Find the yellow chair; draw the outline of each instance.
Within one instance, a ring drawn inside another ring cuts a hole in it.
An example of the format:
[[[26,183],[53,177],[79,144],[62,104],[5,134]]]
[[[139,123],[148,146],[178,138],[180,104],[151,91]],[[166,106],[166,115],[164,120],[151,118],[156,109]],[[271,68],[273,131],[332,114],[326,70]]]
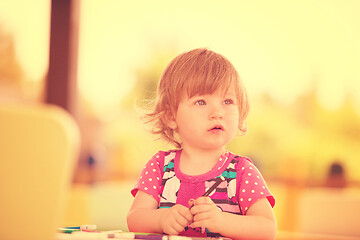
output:
[[[58,107],[50,105],[33,105],[29,106],[17,105],[7,105],[0,102],[0,233],[0,239],[13,240],[22,239],[46,240],[53,239],[57,227],[60,222],[67,190],[69,189],[74,167],[77,159],[80,147],[80,136],[78,128],[73,119],[67,112]]]

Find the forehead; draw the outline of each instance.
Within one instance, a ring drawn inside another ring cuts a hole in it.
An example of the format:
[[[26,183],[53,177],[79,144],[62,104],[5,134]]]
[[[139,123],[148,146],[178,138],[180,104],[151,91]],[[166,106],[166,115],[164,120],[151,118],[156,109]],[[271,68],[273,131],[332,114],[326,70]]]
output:
[[[181,96],[185,96],[189,98],[191,98],[195,96],[206,95],[217,95],[222,96],[233,95],[237,96],[238,94],[238,83],[237,85],[235,81],[224,81],[224,82],[216,84],[217,83],[211,84],[209,85],[211,86],[205,86],[207,85],[203,83],[198,86],[189,85],[182,90],[181,92]]]

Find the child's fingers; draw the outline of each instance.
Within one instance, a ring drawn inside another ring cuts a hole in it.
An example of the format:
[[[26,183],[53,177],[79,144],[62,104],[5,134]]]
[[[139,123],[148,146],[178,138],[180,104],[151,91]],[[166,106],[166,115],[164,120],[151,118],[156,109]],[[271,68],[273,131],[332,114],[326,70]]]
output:
[[[193,215],[190,210],[190,209],[187,208],[183,210],[179,213],[184,217],[184,220],[185,218],[187,222],[192,222],[193,220]]]
[[[176,235],[183,231],[185,229],[183,228],[179,225],[177,224],[172,224],[174,225],[169,225],[164,229],[164,233],[171,235]]]
[[[184,230],[185,227],[188,226],[189,222],[184,218],[178,215],[177,217],[175,216],[162,224],[164,224],[164,232],[171,235],[176,235]]]
[[[203,212],[207,212],[211,210],[211,205],[206,204],[202,204],[200,205],[196,205],[190,209],[190,214],[191,212],[192,216],[194,216]]]
[[[186,223],[186,225],[184,225],[185,221],[182,222],[184,223],[179,223],[179,221],[177,221],[177,223],[173,225],[173,228],[176,232],[177,235],[179,233],[185,230],[183,229],[187,226],[188,226],[188,223]]]
[[[173,235],[178,233],[178,228],[177,226],[179,225],[176,220],[176,218],[168,218],[163,220],[161,224],[162,226],[162,231],[167,234]]]
[[[195,204],[195,199],[191,198],[188,202],[190,210]]]
[[[213,209],[217,208],[217,207],[211,199],[212,198],[206,197],[199,197],[199,198],[195,200],[195,204],[190,210],[191,214],[194,215],[198,214],[198,213],[210,211]]]
[[[195,221],[192,223],[190,225],[191,228],[205,227],[206,229],[207,225],[207,222],[209,221],[205,220],[200,220],[202,221]]]
[[[184,206],[179,204],[177,207],[177,210],[178,214],[188,222],[191,222],[193,218],[192,214],[190,212],[189,208],[188,208]]]
[[[209,211],[202,211],[204,212],[200,212],[195,215],[194,214],[193,221],[194,222],[196,222],[206,220],[211,218],[211,212]]]
[[[178,204],[176,204],[165,212],[165,214],[161,221],[163,232],[168,233],[166,234],[176,235],[184,230],[185,227],[188,226],[189,222],[192,222],[193,217],[188,208],[182,205]]]
[[[181,225],[184,229],[184,227],[188,226],[189,222],[192,222],[193,221],[193,217],[190,212],[191,211],[187,211],[187,213],[181,213],[179,217],[177,218],[176,219],[176,220],[180,226]]]
[[[220,216],[212,214],[214,213],[212,212],[204,212],[202,213],[197,214],[194,216],[194,220],[190,225],[190,227],[195,228],[199,227],[203,228],[207,228],[210,231],[216,231],[217,227],[219,226],[221,222],[221,218],[219,218]]]
[[[213,202],[210,197],[205,196],[205,197],[203,196],[198,198],[194,201],[194,205],[205,204],[213,204]]]

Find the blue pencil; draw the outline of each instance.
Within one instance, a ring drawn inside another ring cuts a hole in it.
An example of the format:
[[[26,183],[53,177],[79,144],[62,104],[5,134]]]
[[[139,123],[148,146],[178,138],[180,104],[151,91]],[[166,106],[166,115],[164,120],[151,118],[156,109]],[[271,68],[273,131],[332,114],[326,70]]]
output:
[[[96,225],[80,225],[82,226],[67,227],[64,228],[68,229],[72,229],[87,230],[94,230],[96,229]]]

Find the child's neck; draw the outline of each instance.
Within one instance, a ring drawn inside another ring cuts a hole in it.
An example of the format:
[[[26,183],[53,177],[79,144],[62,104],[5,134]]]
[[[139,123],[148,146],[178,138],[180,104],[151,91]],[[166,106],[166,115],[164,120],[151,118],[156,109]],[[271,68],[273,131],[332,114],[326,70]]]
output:
[[[209,172],[215,165],[218,161],[221,155],[225,153],[225,148],[211,150],[205,149],[196,149],[192,148],[184,147],[181,154],[179,166],[182,173],[189,175],[200,175]]]

